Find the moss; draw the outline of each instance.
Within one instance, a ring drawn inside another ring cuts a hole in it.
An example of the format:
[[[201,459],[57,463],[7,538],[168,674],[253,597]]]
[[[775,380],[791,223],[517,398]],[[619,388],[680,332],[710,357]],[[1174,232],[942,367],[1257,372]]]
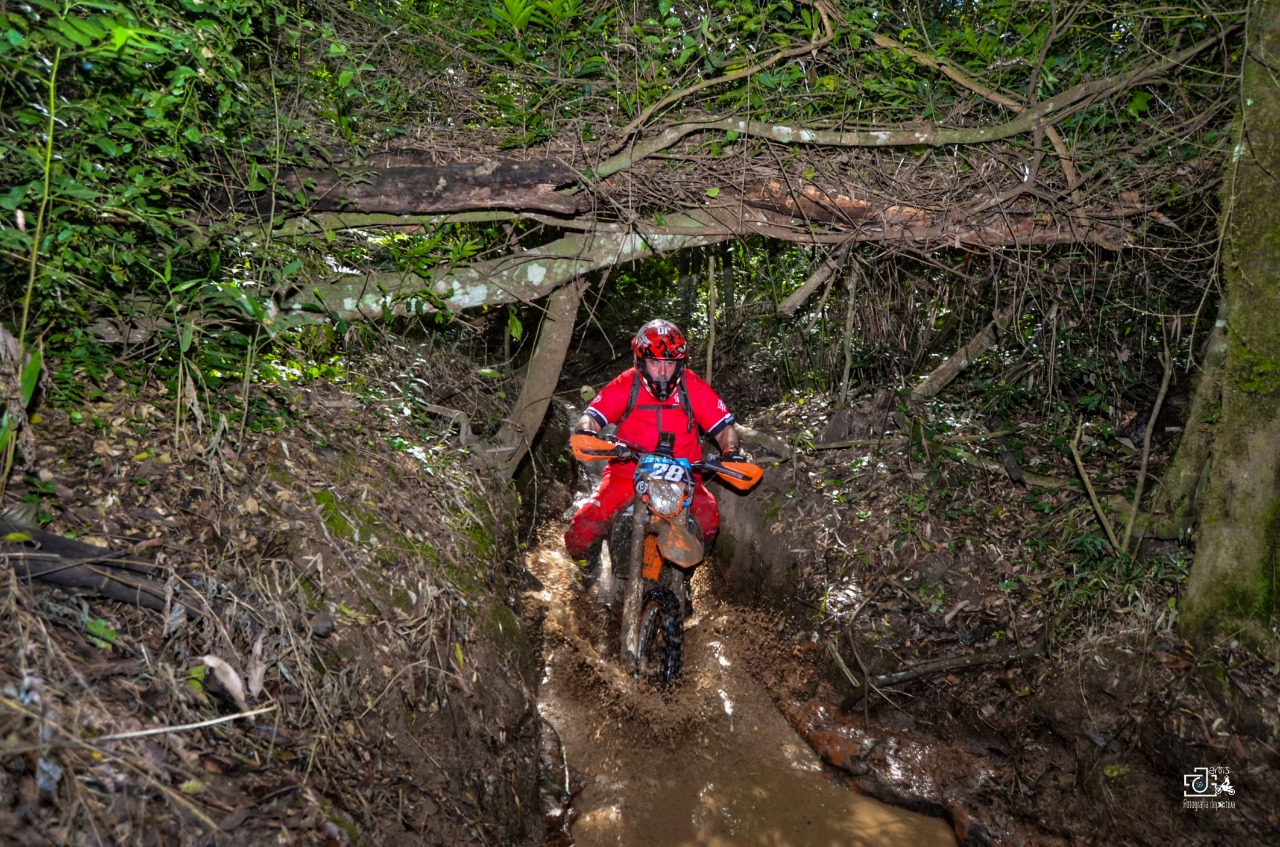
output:
[[[1259,354],[1245,347],[1242,343],[1238,343],[1232,354],[1232,366],[1236,374],[1237,384],[1241,390],[1253,394],[1268,396],[1280,393],[1280,362],[1273,358]]]
[[[715,558],[729,561],[733,561],[736,548],[737,545],[732,536],[722,531],[717,537],[711,554]]]
[[[294,486],[295,480],[293,476],[285,469],[277,465],[269,464],[266,471],[269,480],[284,488],[289,489]]]
[[[342,514],[338,508],[336,498],[331,490],[312,492],[313,501],[321,508],[321,518],[332,537],[351,540],[354,534],[351,525]]]

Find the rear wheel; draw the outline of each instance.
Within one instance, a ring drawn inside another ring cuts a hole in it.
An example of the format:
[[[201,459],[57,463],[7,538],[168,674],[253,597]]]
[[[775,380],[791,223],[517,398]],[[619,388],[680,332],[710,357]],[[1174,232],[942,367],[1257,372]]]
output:
[[[670,687],[677,681],[682,667],[683,629],[680,601],[668,587],[656,586],[647,590],[643,598],[640,627],[638,677],[662,688]]]

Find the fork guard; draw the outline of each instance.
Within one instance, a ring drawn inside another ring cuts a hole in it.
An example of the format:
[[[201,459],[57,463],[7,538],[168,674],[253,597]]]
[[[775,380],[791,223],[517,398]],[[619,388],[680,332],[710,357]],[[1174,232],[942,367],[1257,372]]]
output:
[[[657,530],[654,557],[657,561],[656,566],[651,566],[648,544],[646,548],[644,575],[646,579],[657,579],[662,567],[662,558],[682,567],[690,568],[702,562],[705,551],[703,541],[690,530],[688,523],[683,513],[675,519],[663,518],[655,520]]]

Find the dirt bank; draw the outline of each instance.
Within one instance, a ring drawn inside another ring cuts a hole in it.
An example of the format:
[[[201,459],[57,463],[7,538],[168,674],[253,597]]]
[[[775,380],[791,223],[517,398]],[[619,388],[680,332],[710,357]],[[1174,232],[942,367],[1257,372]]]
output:
[[[38,452],[10,483],[3,506],[36,526],[8,533],[0,677],[4,745],[0,771],[0,827],[18,844],[534,844],[544,841],[536,771],[540,720],[534,707],[544,644],[525,635],[519,616],[529,580],[514,516],[561,515],[569,495],[560,471],[548,470],[520,505],[471,461],[513,392],[450,351],[395,352],[312,369],[326,378],[250,386],[249,393],[178,408],[162,386],[113,378],[79,409],[46,409],[34,432]],[[1190,551],[1157,546],[1135,567],[1099,556],[1096,518],[1078,491],[1020,485],[952,458],[888,443],[776,455],[764,489],[742,499],[724,494],[725,530],[711,595],[727,605],[716,632],[753,658],[743,664],[839,781],[876,798],[947,820],[962,844],[1273,844],[1280,817],[1277,670],[1230,643],[1196,656],[1174,635],[1177,593]],[[149,609],[14,577],[15,567],[48,566],[160,586]],[[811,443],[822,425],[820,403],[755,415],[749,423],[793,443]],[[1102,441],[1089,455],[1099,488],[1123,492],[1136,460]],[[1025,435],[1029,471],[1071,476],[1049,433]],[[786,610],[785,638],[758,640],[757,606]],[[243,683],[241,696],[216,681],[221,662]],[[93,549],[58,547],[68,534]]]
[[[34,433],[38,452],[7,488],[4,507],[18,507],[37,528],[7,537],[0,675],[4,748],[0,754],[0,828],[7,842],[27,845],[326,844],[536,844],[542,839],[536,780],[536,654],[512,611],[524,578],[515,545],[514,498],[468,459],[455,424],[426,410],[424,385],[466,407],[471,420],[496,419],[499,397],[457,354],[388,350],[353,361],[302,366],[326,377],[253,385],[246,396],[202,397],[196,407],[176,407],[160,385],[108,379],[97,398],[77,409],[46,409]],[[12,578],[20,563],[48,563],[55,554],[65,570],[86,562],[97,572],[158,586],[159,603],[148,609]],[[64,535],[75,536],[82,547],[54,553]],[[218,685],[216,666],[235,678]]]
[[[723,496],[726,538],[720,548],[726,596],[744,602],[763,595],[791,614],[793,646],[754,666],[773,691],[779,707],[839,777],[856,790],[904,807],[949,818],[962,844],[1228,845],[1280,843],[1280,754],[1280,670],[1228,640],[1209,653],[1196,655],[1175,633],[1177,594],[1192,559],[1189,547],[1151,540],[1136,563],[1101,556],[1100,528],[1083,492],[1074,488],[1022,484],[949,455],[930,454],[891,434],[881,441],[795,453],[772,469],[765,489],[745,498]],[[1102,497],[1131,485],[1139,458],[1119,444],[1097,441],[1088,468]],[[751,423],[763,430],[813,438],[829,419],[820,403],[777,407]],[[1027,476],[1073,480],[1069,460],[1049,445],[1051,433],[1026,432],[1024,455],[1037,457]],[[1189,787],[1197,776],[1210,778],[1200,791]],[[769,444],[751,445],[758,456],[770,455]],[[997,450],[985,467],[999,466]]]

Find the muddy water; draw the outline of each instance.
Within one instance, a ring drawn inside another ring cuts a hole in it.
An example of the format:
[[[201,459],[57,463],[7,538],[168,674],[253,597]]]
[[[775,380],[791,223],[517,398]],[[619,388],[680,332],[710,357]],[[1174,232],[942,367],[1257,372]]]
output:
[[[781,847],[859,845],[931,847],[956,844],[947,823],[887,806],[829,783],[815,755],[787,723],[749,671],[757,655],[751,641],[768,635],[765,623],[744,623],[744,611],[718,606],[702,578],[694,581],[698,613],[687,635],[683,685],[668,697],[638,686],[618,670],[612,612],[598,594],[581,590],[576,569],[559,548],[558,532],[550,527],[543,544],[529,555],[529,568],[544,584],[531,598],[543,605],[546,661],[539,699],[553,761],[551,781],[568,780],[572,797],[564,816],[562,844],[590,847],[597,845],[685,845]]]

